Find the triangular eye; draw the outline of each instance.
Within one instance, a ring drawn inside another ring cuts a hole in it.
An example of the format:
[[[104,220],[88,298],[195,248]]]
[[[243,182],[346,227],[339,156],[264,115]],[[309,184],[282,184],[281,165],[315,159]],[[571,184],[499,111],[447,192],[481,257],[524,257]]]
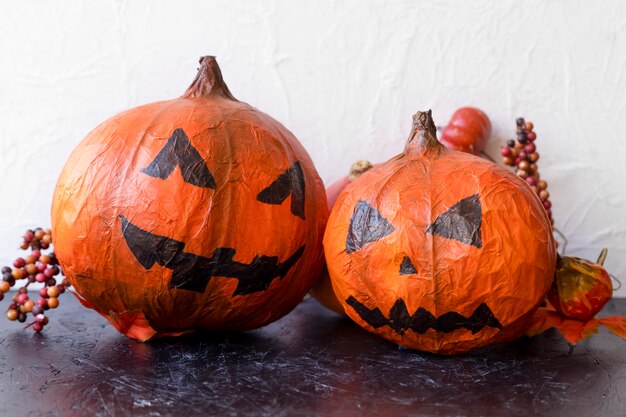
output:
[[[293,164],[288,170],[283,173],[271,184],[260,192],[257,196],[257,200],[264,203],[276,205],[281,205],[291,194],[291,213],[305,220],[305,184],[304,175],[299,161]]]
[[[376,209],[372,207],[365,201],[361,200],[357,204],[351,218],[349,229],[346,241],[346,252],[350,253],[361,249],[365,244],[376,241],[392,233],[395,229],[388,220],[383,217]]]
[[[403,275],[407,275],[416,274],[417,272],[416,268],[411,260],[408,256],[404,256],[404,257],[400,266],[399,274]]]
[[[163,179],[167,179],[178,165],[185,182],[199,187],[215,189],[216,185],[214,179],[205,162],[197,151],[191,144],[187,136],[182,128],[178,128],[173,133],[168,140],[165,145],[148,167],[140,171],[152,177]]]
[[[465,244],[474,246],[478,248],[482,247],[481,227],[482,223],[482,206],[477,193],[461,200],[448,209],[446,212],[438,216],[434,222],[429,226],[426,232],[446,238],[456,240]]]

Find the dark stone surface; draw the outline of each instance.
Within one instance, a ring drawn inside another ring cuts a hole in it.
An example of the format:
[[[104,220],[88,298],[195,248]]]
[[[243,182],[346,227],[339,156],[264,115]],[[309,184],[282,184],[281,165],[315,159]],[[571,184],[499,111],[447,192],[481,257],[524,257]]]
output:
[[[570,355],[569,345],[554,332],[457,357],[441,357],[402,350],[362,330],[348,320],[329,313],[312,300],[306,301],[287,317],[260,330],[238,334],[204,334],[141,344],[121,336],[97,314],[81,307],[71,296],[65,295],[60,308],[50,313],[51,325],[38,335],[4,319],[0,320],[0,416],[182,416],[233,415],[310,416],[314,415],[439,416],[626,416],[626,343],[605,331],[576,347]],[[605,310],[610,314],[626,314],[626,300],[617,300]]]

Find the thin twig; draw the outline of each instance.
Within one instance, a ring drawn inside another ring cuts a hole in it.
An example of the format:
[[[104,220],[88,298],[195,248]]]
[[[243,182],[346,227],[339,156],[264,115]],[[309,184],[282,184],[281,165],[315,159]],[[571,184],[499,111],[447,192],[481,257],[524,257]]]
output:
[[[554,227],[553,226],[553,230],[556,234],[560,235],[559,236],[563,241],[561,252],[562,255],[565,255],[567,246],[568,244],[568,240],[565,236],[558,228]]]
[[[622,283],[618,278],[611,274],[608,275],[611,277],[616,283],[617,281],[618,286],[613,288],[613,291],[617,291],[622,288]]]

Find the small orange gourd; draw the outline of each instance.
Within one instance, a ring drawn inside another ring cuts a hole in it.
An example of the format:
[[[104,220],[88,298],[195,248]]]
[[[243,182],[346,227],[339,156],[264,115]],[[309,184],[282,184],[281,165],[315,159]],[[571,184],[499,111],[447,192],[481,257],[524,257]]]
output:
[[[328,309],[341,315],[345,315],[343,307],[335,295],[332,286],[329,274],[325,265],[319,277],[311,289],[310,294],[321,304]],[[327,197],[328,209],[331,210],[340,194],[350,183],[373,167],[372,163],[366,160],[359,160],[352,164],[349,174],[330,185],[326,191]]]
[[[450,149],[457,150],[478,155],[482,152],[486,145],[491,134],[491,123],[487,115],[479,109],[471,107],[464,107],[455,111],[449,122],[443,129],[441,133],[441,143]]]
[[[612,281],[607,271],[602,267],[607,254],[607,249],[603,249],[597,263],[576,257],[561,256],[557,264],[557,271],[553,285],[548,295],[548,299],[557,312],[567,318],[585,321],[593,319],[612,297],[613,291]]]

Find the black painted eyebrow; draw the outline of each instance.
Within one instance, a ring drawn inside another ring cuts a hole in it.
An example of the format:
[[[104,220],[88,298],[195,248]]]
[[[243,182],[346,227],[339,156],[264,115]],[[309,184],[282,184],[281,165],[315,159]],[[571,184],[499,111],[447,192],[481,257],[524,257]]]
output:
[[[184,181],[188,183],[199,187],[215,189],[216,185],[215,180],[202,157],[197,150],[190,142],[188,137],[182,128],[176,128],[162,149],[148,166],[139,171],[154,178],[167,179],[178,165]]]

